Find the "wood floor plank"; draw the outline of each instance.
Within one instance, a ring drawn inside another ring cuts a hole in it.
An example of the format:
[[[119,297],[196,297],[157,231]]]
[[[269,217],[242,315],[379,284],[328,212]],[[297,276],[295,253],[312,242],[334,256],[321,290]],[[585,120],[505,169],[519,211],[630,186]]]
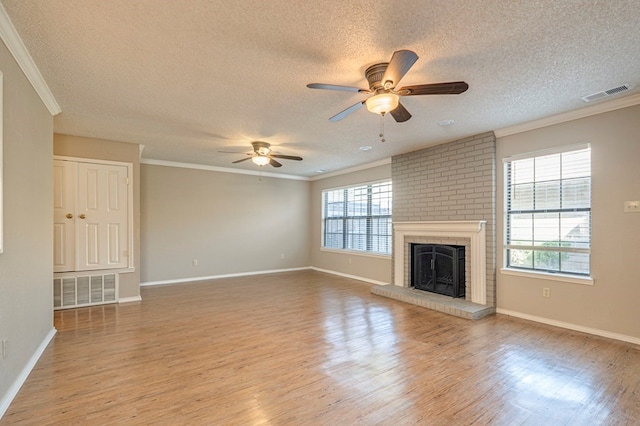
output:
[[[636,424],[640,414],[640,348],[634,345],[500,315],[470,321],[370,294],[370,284],[313,271],[304,271],[143,288],[141,303],[100,306],[55,312],[54,322],[58,332],[8,410],[0,425],[120,424],[223,425],[385,425],[516,424],[547,425]]]

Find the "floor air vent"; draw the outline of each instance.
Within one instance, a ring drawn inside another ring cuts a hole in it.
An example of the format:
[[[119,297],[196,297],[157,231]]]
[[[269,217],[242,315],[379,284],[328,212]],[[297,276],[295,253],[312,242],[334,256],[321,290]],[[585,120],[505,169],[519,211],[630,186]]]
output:
[[[63,309],[117,302],[118,284],[118,274],[112,273],[107,274],[85,275],[64,275],[54,277],[54,309]]]
[[[585,102],[590,102],[607,97],[611,96],[630,90],[630,85],[626,84],[620,86],[599,92],[580,98]]]

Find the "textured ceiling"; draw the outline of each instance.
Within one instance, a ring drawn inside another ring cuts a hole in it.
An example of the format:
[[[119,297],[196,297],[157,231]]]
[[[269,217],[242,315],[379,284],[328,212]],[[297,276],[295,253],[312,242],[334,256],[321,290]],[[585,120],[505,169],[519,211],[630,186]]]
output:
[[[0,0],[63,111],[54,120],[55,132],[145,144],[143,158],[255,170],[257,166],[248,161],[232,166],[243,155],[223,154],[218,150],[248,152],[251,140],[269,141],[279,154],[304,156],[304,162],[284,161],[280,170],[265,166],[265,171],[306,176],[319,175],[318,170],[334,171],[383,159],[396,154],[585,107],[581,97],[624,84],[632,85],[631,95],[640,89],[640,8],[637,0],[491,0],[315,1],[255,0],[233,1],[190,0]],[[335,123],[327,119],[364,98],[364,94],[308,89],[305,84],[317,82],[368,88],[363,73],[368,65],[389,60],[396,49],[411,49],[421,57],[402,80],[401,85],[465,80],[471,87],[461,95],[405,97],[402,101],[414,118],[398,124],[389,115],[384,119],[386,143],[380,142],[380,118],[363,108]],[[455,120],[451,127],[438,126],[439,121]],[[364,153],[358,148],[369,144],[373,149]]]

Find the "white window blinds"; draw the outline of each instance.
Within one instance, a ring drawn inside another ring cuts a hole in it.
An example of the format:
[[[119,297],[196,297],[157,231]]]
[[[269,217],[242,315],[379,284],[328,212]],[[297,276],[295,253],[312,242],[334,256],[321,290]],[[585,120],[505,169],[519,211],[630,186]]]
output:
[[[385,254],[391,254],[392,224],[391,220],[392,198],[392,186],[390,181],[323,191],[323,248],[361,251]]]
[[[591,151],[589,147],[507,161],[505,165],[506,195],[506,214],[507,222],[506,237],[507,267],[582,275],[590,274],[591,211]]]

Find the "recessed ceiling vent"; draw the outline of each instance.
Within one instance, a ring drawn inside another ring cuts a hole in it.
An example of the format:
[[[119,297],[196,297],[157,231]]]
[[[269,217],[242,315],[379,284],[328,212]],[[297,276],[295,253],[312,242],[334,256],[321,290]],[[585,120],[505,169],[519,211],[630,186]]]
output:
[[[626,84],[620,86],[599,92],[580,98],[585,102],[591,102],[603,98],[615,95],[630,90],[631,86]]]

